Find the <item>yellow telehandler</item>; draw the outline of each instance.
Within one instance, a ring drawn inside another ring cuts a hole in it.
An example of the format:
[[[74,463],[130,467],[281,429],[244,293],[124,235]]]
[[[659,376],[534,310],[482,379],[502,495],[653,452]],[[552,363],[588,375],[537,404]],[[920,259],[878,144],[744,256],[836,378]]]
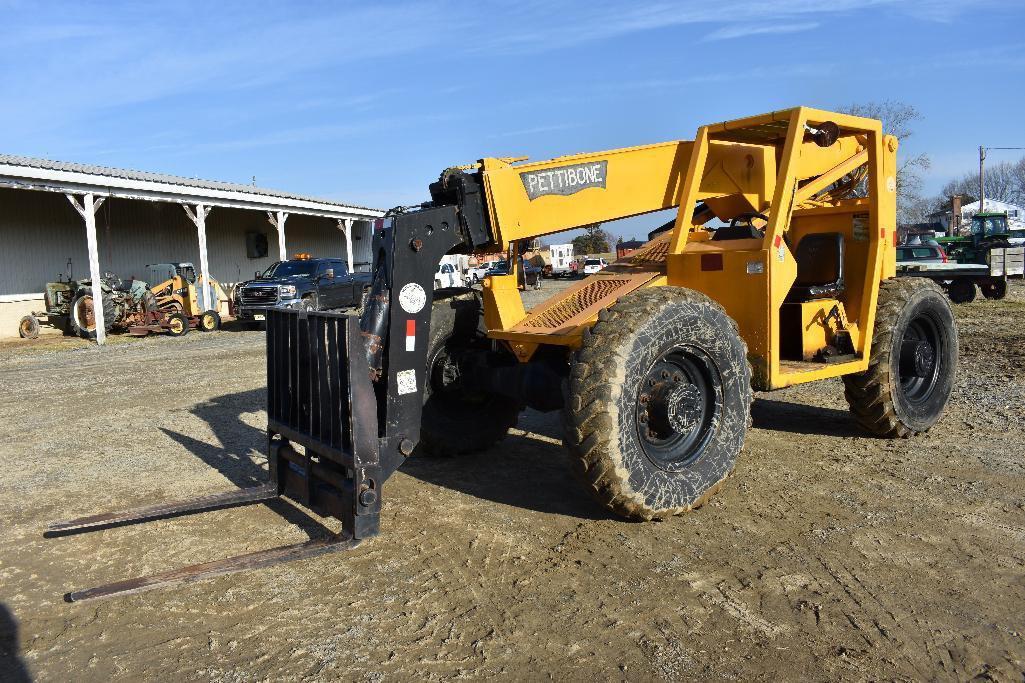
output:
[[[882,132],[880,121],[800,107],[700,127],[694,139],[535,161],[486,158],[470,166],[448,169],[430,187],[431,201],[410,211],[393,211],[391,226],[376,237],[372,294],[361,318],[329,313],[271,310],[267,320],[269,483],[263,487],[55,524],[51,533],[67,533],[285,496],[341,521],[342,531],[330,537],[71,593],[69,601],[106,597],[346,549],[379,532],[382,484],[413,453],[451,455],[486,448],[503,436],[525,406],[562,413],[565,444],[579,478],[608,509],[627,519],[663,518],[698,507],[720,487],[733,470],[748,430],[753,388],[767,390],[840,376],[854,417],[873,435],[900,439],[928,429],[940,418],[951,391],[959,343],[950,307],[941,290],[929,280],[895,277],[897,139]],[[646,246],[526,312],[518,288],[521,249],[533,238],[574,228],[677,207],[673,222]],[[513,272],[486,277],[482,291],[432,288],[433,274],[442,255],[505,250]]]

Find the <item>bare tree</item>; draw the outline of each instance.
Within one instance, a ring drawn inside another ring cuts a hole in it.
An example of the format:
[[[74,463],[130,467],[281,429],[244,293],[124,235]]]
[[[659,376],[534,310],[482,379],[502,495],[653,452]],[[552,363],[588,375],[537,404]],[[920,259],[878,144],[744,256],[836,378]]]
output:
[[[843,113],[881,120],[884,132],[895,136],[902,143],[914,134],[914,124],[922,119],[922,114],[912,105],[894,100],[850,104],[839,109]],[[920,172],[930,169],[931,163],[928,153],[921,153],[910,156],[905,155],[899,163],[896,176],[897,194],[897,210],[899,222],[917,222],[916,218],[923,206],[921,194],[922,180]]]
[[[1017,204],[1025,203],[1025,157],[1015,163],[1005,161],[987,166],[985,170],[985,192],[987,198]],[[966,174],[960,178],[948,182],[941,191],[943,197],[959,194],[967,195],[974,200],[978,200],[979,180],[978,172]]]

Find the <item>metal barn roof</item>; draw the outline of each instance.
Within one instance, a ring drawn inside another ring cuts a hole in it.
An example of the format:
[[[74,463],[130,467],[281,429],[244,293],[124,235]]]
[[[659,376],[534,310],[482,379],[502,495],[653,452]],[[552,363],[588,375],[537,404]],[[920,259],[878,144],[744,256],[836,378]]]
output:
[[[382,216],[384,211],[333,200],[313,198],[292,193],[240,184],[69,162],[0,154],[0,186],[30,189],[80,193],[91,192],[98,195],[164,201],[184,202],[272,211],[283,211],[343,218],[372,218]]]

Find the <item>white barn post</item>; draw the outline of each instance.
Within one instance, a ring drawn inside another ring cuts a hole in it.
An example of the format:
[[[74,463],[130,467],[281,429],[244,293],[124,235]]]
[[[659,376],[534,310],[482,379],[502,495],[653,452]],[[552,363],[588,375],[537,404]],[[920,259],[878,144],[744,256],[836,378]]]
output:
[[[94,199],[93,193],[85,193],[81,205],[75,195],[66,194],[68,200],[85,221],[90,274],[93,293],[93,311],[96,330],[96,340],[99,345],[105,344],[105,322],[103,304],[102,282],[98,259],[98,245],[96,232],[95,213],[103,202],[104,198]]]
[[[287,257],[285,231],[285,224],[289,214],[284,211],[278,211],[275,213],[268,211],[267,213],[269,222],[277,229],[278,234],[279,260],[284,261],[288,260]]]
[[[351,230],[354,224],[354,219],[348,218],[344,219],[337,219],[338,228],[343,231],[345,239],[348,268],[349,274],[353,273],[354,264],[352,250],[352,245]]]
[[[188,205],[182,204],[183,208],[196,227],[199,247],[200,265],[200,273],[203,284],[200,290],[200,302],[203,313],[214,307],[209,305],[209,284],[210,280],[208,274],[208,255],[205,220],[212,208],[201,203],[196,205],[194,212]]]

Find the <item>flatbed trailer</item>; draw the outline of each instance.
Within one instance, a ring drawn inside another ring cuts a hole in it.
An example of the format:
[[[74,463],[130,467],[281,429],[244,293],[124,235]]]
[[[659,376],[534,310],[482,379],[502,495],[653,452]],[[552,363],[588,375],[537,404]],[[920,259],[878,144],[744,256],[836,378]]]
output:
[[[1003,299],[1006,295],[1008,277],[1025,275],[1025,247],[994,248],[988,252],[988,264],[968,263],[927,263],[897,266],[897,275],[904,277],[919,277],[932,279],[943,287],[952,301],[956,303],[968,303],[976,299],[976,285],[987,299]]]

